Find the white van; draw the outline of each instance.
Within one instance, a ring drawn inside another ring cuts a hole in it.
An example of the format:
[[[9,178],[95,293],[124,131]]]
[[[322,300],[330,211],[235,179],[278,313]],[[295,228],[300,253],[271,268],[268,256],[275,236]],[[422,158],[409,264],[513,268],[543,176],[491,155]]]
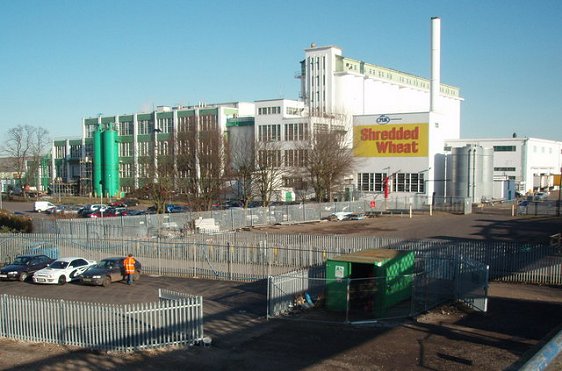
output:
[[[44,212],[49,209],[51,208],[55,208],[57,206],[47,201],[37,201],[35,202],[34,203],[34,211],[37,212]]]

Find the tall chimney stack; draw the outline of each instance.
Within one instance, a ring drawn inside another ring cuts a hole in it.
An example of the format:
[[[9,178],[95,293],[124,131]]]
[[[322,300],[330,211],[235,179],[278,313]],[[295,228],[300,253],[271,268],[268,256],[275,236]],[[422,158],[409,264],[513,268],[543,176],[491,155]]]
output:
[[[431,20],[432,27],[431,56],[431,76],[430,99],[430,112],[434,112],[439,110],[440,90],[440,46],[441,42],[440,38],[441,32],[441,23],[439,17],[432,17]]]

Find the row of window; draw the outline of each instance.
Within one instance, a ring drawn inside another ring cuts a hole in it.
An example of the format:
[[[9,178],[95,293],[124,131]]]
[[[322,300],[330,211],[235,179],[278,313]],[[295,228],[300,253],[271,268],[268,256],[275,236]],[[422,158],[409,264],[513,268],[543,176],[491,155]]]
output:
[[[262,107],[258,108],[258,115],[266,115],[277,114],[281,114],[281,107],[279,106],[273,106],[271,107]]]
[[[299,115],[302,113],[303,109],[304,108],[290,107],[286,107],[285,109],[285,113],[288,115]]]
[[[516,168],[514,167],[494,167],[494,171],[516,171]]]
[[[293,149],[284,151],[278,150],[258,150],[258,162],[259,166],[263,168],[278,167],[286,166],[287,167],[304,167],[308,159],[308,150],[304,149]]]
[[[493,148],[494,152],[515,152],[516,150],[516,146],[508,145],[510,146],[494,146]]]
[[[421,193],[425,192],[425,184],[424,173],[397,173],[387,181],[390,192],[412,192]],[[361,191],[372,192],[384,192],[384,187],[385,179],[389,175],[386,173],[358,173],[357,182],[357,189]]]
[[[305,149],[293,149],[291,150],[262,150],[258,152],[258,160],[262,167],[279,167],[283,166],[292,167],[301,167],[305,166],[308,156],[308,151]],[[128,178],[133,177],[133,168],[134,164],[130,163],[120,163],[119,166],[120,176],[123,178]],[[150,170],[153,165],[150,161],[148,162],[139,162],[138,167],[139,177],[145,177],[150,175]],[[186,174],[180,174],[180,177],[186,177],[190,174],[184,173]]]
[[[301,141],[309,139],[309,126],[305,123],[292,123],[288,124],[284,124],[284,141]],[[281,141],[281,124],[271,124],[269,125],[258,125],[258,141],[262,142]]]

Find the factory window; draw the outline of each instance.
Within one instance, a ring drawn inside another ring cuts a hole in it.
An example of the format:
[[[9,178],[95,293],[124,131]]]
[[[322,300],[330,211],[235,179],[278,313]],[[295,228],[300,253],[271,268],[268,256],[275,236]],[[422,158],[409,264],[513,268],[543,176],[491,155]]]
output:
[[[92,157],[93,155],[93,144],[91,143],[87,143],[89,144],[85,144],[85,156],[88,157]]]
[[[374,190],[373,187],[373,173],[359,173],[357,177],[357,186],[358,190],[371,192]]]
[[[132,177],[132,164],[128,163],[120,163],[119,166],[120,177],[123,178],[128,178]]]
[[[157,142],[157,150],[159,155],[169,155],[169,143],[166,141],[160,141],[162,142]]]
[[[515,152],[516,150],[516,146],[493,146],[494,152]]]
[[[162,119],[158,119],[158,129],[163,133],[171,133],[173,129],[173,122],[171,118],[166,118]]]
[[[152,134],[154,131],[154,123],[150,120],[143,120],[138,122],[138,133],[142,135],[143,134]]]
[[[121,135],[133,135],[134,125],[134,123],[132,122],[120,122],[118,125],[118,134]]]
[[[260,125],[258,128],[258,140],[261,142],[280,141],[281,139],[280,134],[280,130],[281,128],[279,124],[275,124],[273,125]]]
[[[258,108],[258,115],[262,115],[279,114],[281,113],[281,107],[279,106],[274,106],[272,107],[262,107]]]
[[[303,149],[295,149],[291,150],[286,150],[284,151],[285,161],[285,166],[288,167],[301,167],[305,166],[305,164],[307,156],[307,151]]]
[[[93,125],[87,125],[87,132],[86,136],[89,138],[92,138],[93,136],[93,132],[95,132],[97,128],[97,124]]]
[[[285,141],[300,141],[308,139],[308,125],[305,123],[294,123],[290,124],[285,124]]]
[[[281,156],[281,150],[260,150],[258,154],[258,167],[263,168],[280,167],[282,163]]]
[[[80,158],[81,156],[81,145],[71,145],[70,148],[70,152],[71,158]]]
[[[362,191],[373,192],[382,192],[384,187],[383,184],[384,178],[388,175],[385,173],[359,173],[357,179],[357,188]]]
[[[406,174],[402,173],[399,173],[395,175],[396,181],[396,185],[395,189],[399,192],[404,192],[406,188]]]
[[[55,158],[61,159],[65,157],[66,151],[66,150],[65,146],[59,146],[55,147]]]
[[[130,157],[132,154],[132,147],[133,143],[119,143],[119,156],[122,157]]]
[[[494,167],[494,171],[516,171],[516,168],[514,167]]]
[[[416,192],[421,193],[425,192],[425,179],[423,173],[397,173],[388,180],[389,190],[392,192]],[[384,192],[384,181],[388,174],[386,173],[359,173],[357,177],[357,188],[362,191],[373,192]]]
[[[285,109],[285,113],[288,115],[300,115],[300,113],[302,110],[301,108],[293,107],[286,107]]]
[[[138,145],[138,155],[141,156],[149,156],[149,151],[150,147],[151,147],[149,142],[139,142]]]

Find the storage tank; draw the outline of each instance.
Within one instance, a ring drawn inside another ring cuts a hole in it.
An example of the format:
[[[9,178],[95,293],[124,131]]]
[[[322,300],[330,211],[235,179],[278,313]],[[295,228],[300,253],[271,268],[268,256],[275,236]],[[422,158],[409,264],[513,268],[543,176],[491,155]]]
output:
[[[482,172],[481,176],[482,190],[482,197],[488,199],[493,199],[493,185],[494,181],[493,176],[493,148],[482,148]]]
[[[450,180],[448,188],[451,192],[451,196],[456,197],[469,198],[472,203],[479,203],[484,199],[491,199],[493,194],[493,148],[482,148],[481,146],[467,145],[468,146],[452,148],[451,153],[448,172],[450,175]]]
[[[92,181],[93,191],[96,196],[102,195],[102,186],[100,183],[102,180],[102,144],[101,129],[98,125],[98,127],[93,133],[93,168]]]
[[[102,156],[102,164],[103,192],[107,197],[113,197],[118,195],[119,189],[119,176],[118,153],[117,133],[114,129],[112,124],[109,124],[107,129],[102,134],[103,149]]]

